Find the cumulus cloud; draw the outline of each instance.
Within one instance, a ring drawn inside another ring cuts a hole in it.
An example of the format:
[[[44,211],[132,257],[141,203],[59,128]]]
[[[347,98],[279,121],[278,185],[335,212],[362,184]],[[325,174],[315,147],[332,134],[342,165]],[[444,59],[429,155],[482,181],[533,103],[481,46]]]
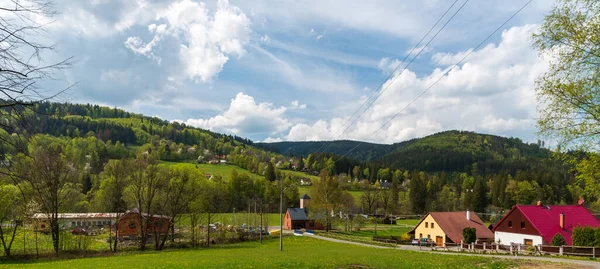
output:
[[[272,41],[271,40],[269,36],[267,35],[263,35],[260,40],[262,42],[260,43],[268,44]]]
[[[530,45],[528,37],[538,28],[534,25],[519,26],[503,31],[501,41],[497,44],[489,44],[473,53],[464,64],[453,69],[446,75],[428,92],[415,102],[411,102],[438,79],[446,71],[438,68],[428,74],[420,76],[408,69],[395,79],[387,81],[388,89],[364,115],[341,136],[337,135],[345,129],[346,118],[321,119],[312,124],[298,123],[291,127],[286,140],[315,140],[348,139],[365,140],[382,143],[391,143],[450,129],[472,130],[507,135],[517,135],[530,134],[523,139],[534,140],[536,109],[534,79],[547,69],[547,59],[540,58]],[[432,58],[437,64],[444,65],[453,64],[464,56],[465,51],[452,53],[436,54]],[[385,67],[392,60],[384,59],[381,66]],[[361,102],[356,102],[357,109]]]
[[[390,73],[394,71],[400,63],[401,62],[397,59],[392,59],[385,57],[380,60],[377,66],[379,69],[386,73]]]
[[[276,138],[267,137],[263,142],[266,143],[272,143],[284,141],[282,139],[278,137]]]
[[[274,134],[287,130],[292,124],[283,116],[287,109],[284,107],[276,107],[271,103],[265,102],[257,103],[253,97],[240,92],[231,101],[230,106],[226,111],[221,114],[208,119],[189,119],[185,121],[179,121],[191,126],[223,132],[246,135],[263,133]]]
[[[306,104],[300,104],[298,100],[295,100],[291,102],[291,107],[289,108],[294,109],[304,109],[306,108]]]
[[[211,15],[204,2],[196,2],[189,0],[181,0],[170,5],[165,9],[158,12],[157,21],[165,23],[157,24],[153,23],[148,26],[149,32],[155,34],[151,42],[145,43],[137,36],[129,37],[125,43],[126,47],[137,54],[152,58],[157,58],[155,48],[161,40],[168,36],[180,41],[179,56],[185,75],[192,80],[199,80],[203,82],[208,82],[222,71],[225,64],[231,56],[241,57],[245,52],[244,47],[249,43],[250,29],[250,20],[238,7],[230,5],[227,0],[219,0],[215,12]]]

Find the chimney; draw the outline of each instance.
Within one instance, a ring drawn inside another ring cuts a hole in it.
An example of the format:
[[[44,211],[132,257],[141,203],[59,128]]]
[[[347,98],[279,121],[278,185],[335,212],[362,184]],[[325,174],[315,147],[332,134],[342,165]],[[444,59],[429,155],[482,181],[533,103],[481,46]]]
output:
[[[310,197],[309,196],[305,194],[300,200],[300,208],[305,209],[307,208],[310,200]]]
[[[579,206],[583,205],[584,201],[584,200],[581,196],[578,201],[578,205],[581,205]]]
[[[470,212],[468,209],[466,212],[466,216],[467,220],[471,220]]]
[[[563,212],[561,212],[559,216],[559,225],[561,229],[564,229],[565,225],[565,216]]]

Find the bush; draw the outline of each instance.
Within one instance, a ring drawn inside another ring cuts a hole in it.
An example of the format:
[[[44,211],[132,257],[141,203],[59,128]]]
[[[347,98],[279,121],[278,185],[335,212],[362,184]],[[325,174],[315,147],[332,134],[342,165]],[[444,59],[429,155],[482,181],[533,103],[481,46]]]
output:
[[[597,240],[596,241],[596,236],[597,234],[596,229],[587,226],[585,227],[578,227],[574,229],[573,228],[572,239],[572,245],[575,246],[594,246]]]
[[[551,245],[555,246],[559,246],[566,245],[566,241],[564,237],[559,233],[557,233],[553,238],[551,244]]]
[[[464,243],[468,244],[472,243],[476,241],[476,230],[477,229],[468,227],[463,229],[463,233]]]

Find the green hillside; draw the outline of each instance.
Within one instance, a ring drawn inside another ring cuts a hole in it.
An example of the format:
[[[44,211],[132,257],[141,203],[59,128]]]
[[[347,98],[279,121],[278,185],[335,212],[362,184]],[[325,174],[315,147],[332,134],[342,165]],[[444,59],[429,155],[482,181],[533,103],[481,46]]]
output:
[[[255,146],[268,150],[290,156],[303,156],[305,157],[312,153],[319,152],[324,152],[333,153],[337,155],[343,155],[350,152],[347,157],[363,161],[371,161],[383,156],[388,153],[392,152],[395,147],[391,145],[345,140],[340,140],[338,141],[309,141],[287,142],[289,141],[272,143],[256,143]]]

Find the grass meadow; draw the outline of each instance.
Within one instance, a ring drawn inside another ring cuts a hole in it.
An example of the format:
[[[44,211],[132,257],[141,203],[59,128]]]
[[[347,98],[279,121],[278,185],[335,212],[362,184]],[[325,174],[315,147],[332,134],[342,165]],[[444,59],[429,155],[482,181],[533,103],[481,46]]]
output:
[[[200,249],[155,251],[122,253],[115,256],[84,258],[66,260],[54,259],[46,260],[12,261],[0,260],[0,268],[42,268],[46,269],[59,268],[202,268],[508,268],[518,266],[517,262],[486,257],[477,257],[453,255],[444,255],[388,249],[381,249],[323,241],[306,237],[287,237],[284,242],[284,252],[278,251],[278,241],[274,239],[266,240],[262,245],[257,242],[247,242]]]

